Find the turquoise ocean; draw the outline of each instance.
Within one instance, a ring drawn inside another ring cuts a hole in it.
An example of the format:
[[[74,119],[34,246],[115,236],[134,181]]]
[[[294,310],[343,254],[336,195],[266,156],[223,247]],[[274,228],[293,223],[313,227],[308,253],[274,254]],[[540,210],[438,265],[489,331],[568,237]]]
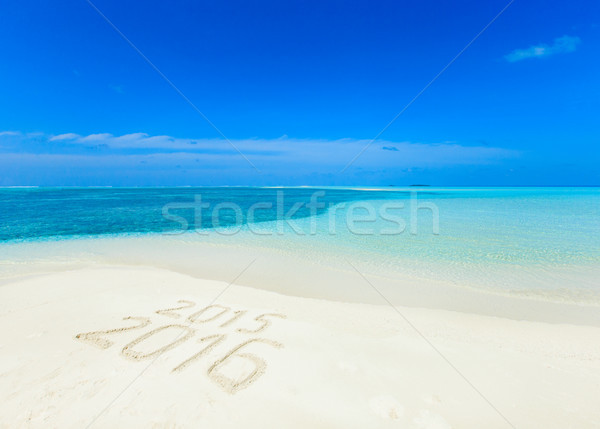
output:
[[[77,257],[63,243],[87,243],[90,249],[99,241],[150,238],[156,247],[161,239],[185,243],[202,242],[222,245],[262,247],[320,260],[325,256],[356,257],[373,272],[410,274],[420,278],[431,277],[470,287],[504,293],[547,297],[570,301],[600,303],[600,188],[441,188],[421,187],[399,188],[312,188],[190,187],[183,188],[0,188],[0,276],[10,276],[18,268],[34,260]]]

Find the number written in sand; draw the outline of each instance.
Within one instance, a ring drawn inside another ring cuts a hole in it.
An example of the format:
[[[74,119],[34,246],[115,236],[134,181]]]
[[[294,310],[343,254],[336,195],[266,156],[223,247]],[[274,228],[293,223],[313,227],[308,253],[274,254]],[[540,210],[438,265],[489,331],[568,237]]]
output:
[[[253,343],[263,343],[276,348],[284,347],[279,342],[261,338],[255,338],[247,341],[235,347],[222,358],[213,363],[207,372],[208,377],[219,385],[227,392],[233,394],[247,387],[251,384],[265,372],[267,365],[265,360],[251,353],[238,353],[242,349]],[[249,374],[242,378],[234,379],[227,376],[222,372],[223,367],[227,365],[230,360],[235,358],[249,360],[254,365],[254,369]]]
[[[102,337],[105,335],[114,334],[142,328],[148,326],[151,322],[149,318],[141,317],[126,317],[122,320],[136,320],[140,322],[138,325],[131,326],[100,331],[96,331],[85,333],[80,333],[75,336],[76,339],[90,343],[104,349],[108,348],[114,344],[114,342]]]
[[[176,372],[180,371],[184,369],[201,357],[207,354],[218,345],[226,339],[226,335],[222,334],[217,334],[198,339],[198,342],[202,343],[206,341],[212,340],[199,352],[180,364],[171,371]]]
[[[185,310],[196,306],[195,302],[179,299],[176,304],[153,313],[174,319],[185,317],[185,321],[178,324],[169,324],[152,329],[125,345],[121,350],[122,357],[138,361],[146,359],[157,358],[163,354],[178,347],[196,335],[200,337],[197,341],[198,346],[188,343],[186,347],[199,347],[195,353],[172,369],[172,373],[177,373],[185,370],[200,360],[205,359],[208,369],[204,373],[209,379],[227,392],[233,394],[249,386],[263,374],[267,367],[267,361],[253,353],[252,348],[269,346],[273,348],[284,347],[278,342],[263,338],[249,339],[236,346],[223,356],[221,349],[226,349],[231,346],[223,344],[231,338],[235,344],[237,338],[242,338],[246,335],[263,332],[273,324],[275,318],[286,319],[285,315],[277,313],[266,313],[255,316],[248,316],[249,310],[233,310],[229,307],[217,304],[212,304],[197,311],[186,317]],[[126,317],[122,320],[131,320],[126,327],[77,334],[75,338],[104,349],[111,347],[115,343],[106,337],[115,334],[144,328],[151,324],[151,319],[144,317]],[[223,357],[215,361],[218,356]]]
[[[158,310],[154,313],[172,318],[178,318],[182,316],[174,311],[181,310],[193,307],[197,304],[193,302],[185,300],[179,300],[176,302],[180,303],[184,303],[185,305],[180,306],[166,309]]]
[[[156,356],[176,347],[190,338],[195,335],[195,330],[183,325],[167,325],[155,329],[143,335],[124,346],[122,350],[122,355],[135,360],[141,360]],[[136,351],[133,348],[157,334],[170,329],[180,330],[186,333],[184,335],[180,334],[172,341],[166,345],[153,351],[145,352]]]
[[[255,333],[262,332],[270,326],[272,322],[266,318],[271,317],[275,317],[280,318],[285,320],[286,316],[282,314],[272,313],[268,313],[257,316],[254,320],[257,322],[261,322],[261,324],[253,329],[249,329],[241,328],[236,331],[243,333]]]
[[[218,326],[220,327],[224,327],[228,326],[240,318],[245,314],[247,313],[247,310],[241,310],[237,311],[234,311],[234,316],[225,322]]]
[[[200,324],[210,322],[218,318],[230,310],[230,308],[218,304],[214,304],[208,306],[197,312],[193,314],[188,317],[188,321],[192,323],[196,323]],[[213,311],[215,308],[217,311]],[[208,312],[208,315],[204,314]]]

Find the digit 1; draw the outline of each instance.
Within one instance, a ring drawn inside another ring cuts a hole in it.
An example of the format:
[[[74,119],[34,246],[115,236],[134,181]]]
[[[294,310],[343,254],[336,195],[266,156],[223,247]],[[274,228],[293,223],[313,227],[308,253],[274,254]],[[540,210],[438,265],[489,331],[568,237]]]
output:
[[[215,340],[211,342],[199,352],[180,364],[171,371],[173,372],[177,372],[182,370],[189,365],[202,356],[208,353],[225,339],[227,335],[221,334],[217,334],[205,337],[199,339],[198,342],[203,342],[211,339]]]
[[[220,327],[225,327],[231,324],[235,321],[240,318],[246,313],[247,313],[247,310],[241,310],[233,312],[235,314],[232,318],[220,325]]]

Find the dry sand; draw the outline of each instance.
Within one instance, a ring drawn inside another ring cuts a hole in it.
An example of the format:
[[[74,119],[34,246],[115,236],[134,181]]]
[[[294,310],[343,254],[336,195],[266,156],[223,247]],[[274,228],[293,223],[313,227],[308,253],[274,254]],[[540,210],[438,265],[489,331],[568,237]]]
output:
[[[600,327],[524,321],[449,311],[330,301],[288,296],[244,286],[243,274],[230,286],[224,282],[204,280],[157,268],[108,266],[47,274],[13,281],[0,287],[0,427],[5,428],[383,428],[593,428],[600,426]]]

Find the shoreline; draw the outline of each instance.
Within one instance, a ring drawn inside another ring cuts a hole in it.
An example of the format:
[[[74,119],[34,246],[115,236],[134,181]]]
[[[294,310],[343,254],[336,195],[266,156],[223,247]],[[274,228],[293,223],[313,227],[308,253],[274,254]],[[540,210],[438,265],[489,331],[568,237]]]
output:
[[[595,302],[585,303],[543,299],[538,296],[525,297],[455,284],[451,281],[420,277],[400,272],[373,272],[372,267],[358,259],[332,258],[327,259],[309,258],[296,252],[291,254],[280,249],[220,243],[172,240],[159,237],[135,237],[112,239],[82,239],[57,242],[33,243],[23,249],[30,259],[25,258],[13,266],[16,271],[10,276],[5,272],[0,281],[0,287],[27,277],[105,266],[128,268],[145,267],[158,268],[204,280],[232,281],[232,272],[241,271],[253,259],[257,269],[247,274],[244,285],[252,288],[280,293],[289,296],[322,299],[334,302],[386,305],[374,287],[395,305],[417,308],[437,309],[517,320],[526,320],[558,324],[565,323],[600,327],[599,305]],[[36,249],[41,259],[31,256],[30,249]]]

